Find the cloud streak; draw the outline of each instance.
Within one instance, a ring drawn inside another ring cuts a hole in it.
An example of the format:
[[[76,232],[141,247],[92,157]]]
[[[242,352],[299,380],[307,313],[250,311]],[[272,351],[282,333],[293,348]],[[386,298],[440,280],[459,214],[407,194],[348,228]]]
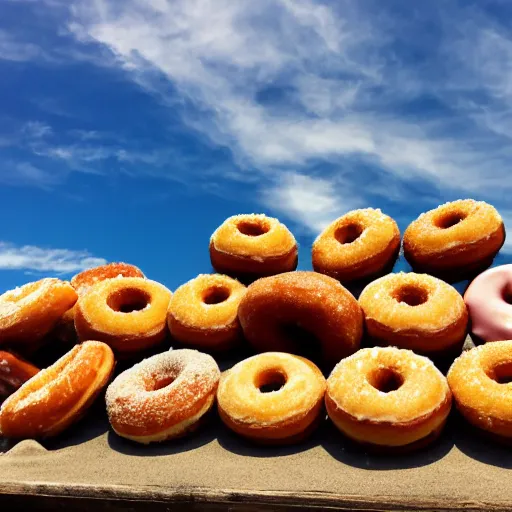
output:
[[[99,265],[106,264],[106,259],[95,257],[87,251],[75,251],[67,249],[59,249],[43,248],[35,246],[17,246],[8,242],[4,242],[0,241],[0,270],[18,270],[42,272],[50,272],[60,274],[69,274],[78,272]]]

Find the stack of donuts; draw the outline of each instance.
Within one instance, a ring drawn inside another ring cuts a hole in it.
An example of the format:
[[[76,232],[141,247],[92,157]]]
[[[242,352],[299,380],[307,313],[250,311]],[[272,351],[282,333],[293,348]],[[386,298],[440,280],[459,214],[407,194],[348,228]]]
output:
[[[111,428],[120,436],[143,444],[181,437],[198,428],[215,404],[221,421],[233,432],[255,442],[270,444],[296,443],[308,436],[327,415],[343,436],[376,451],[407,452],[427,445],[440,436],[454,402],[461,413],[471,424],[501,440],[512,440],[512,357],[512,264],[487,270],[505,241],[505,229],[499,213],[491,205],[469,199],[452,202],[425,213],[408,226],[402,238],[396,222],[379,210],[369,208],[353,211],[333,221],[312,244],[312,271],[297,271],[298,245],[292,233],[279,220],[262,215],[237,215],[229,218],[210,236],[209,253],[215,274],[201,274],[172,292],[164,286],[147,278],[137,266],[115,262],[81,272],[68,282],[48,277],[0,295],[0,434],[11,439],[44,438],[57,435],[81,418],[97,398],[104,399]],[[63,354],[42,370],[35,365],[36,355],[54,346],[64,347]],[[222,373],[217,362],[227,354],[245,353],[244,358]],[[390,273],[402,247],[412,272]],[[472,281],[463,298],[450,283],[464,278]],[[468,331],[479,341],[479,346],[462,353]],[[440,361],[450,361],[447,377],[438,369]],[[357,299],[351,291],[357,286],[364,288]]]

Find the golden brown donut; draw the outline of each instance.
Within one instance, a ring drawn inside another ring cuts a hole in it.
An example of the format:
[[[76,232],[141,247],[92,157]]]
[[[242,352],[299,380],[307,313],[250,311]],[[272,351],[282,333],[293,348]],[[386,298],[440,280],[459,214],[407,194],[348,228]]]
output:
[[[328,275],[344,283],[372,277],[380,274],[391,267],[398,255],[400,244],[400,231],[395,221],[390,217],[382,213],[379,209],[368,208],[352,211],[333,221],[314,241],[312,251],[312,264],[315,271]]]
[[[390,345],[413,350],[424,355],[435,356],[446,355],[461,348],[467,333],[468,313],[463,299],[457,290],[440,279],[424,274],[406,273],[402,272],[385,276],[367,285],[359,297],[359,303],[364,313],[367,333],[373,343],[379,345]]]
[[[24,359],[12,353],[5,351],[0,351],[0,402],[18,389],[24,383],[38,373],[39,369]]]
[[[315,272],[300,271],[285,273],[260,279],[250,285],[239,307],[239,317],[245,337],[258,352],[276,351],[294,353],[301,355],[308,354],[309,358],[318,358],[322,363],[331,368],[342,358],[354,353],[359,347],[363,331],[363,317],[362,312],[355,298],[335,279]]]
[[[227,276],[218,274],[201,274],[178,288],[174,293],[169,304],[168,313],[168,326],[173,338],[185,344],[199,349],[212,350],[221,350],[233,347],[240,341],[242,333],[238,317],[238,306],[246,291],[246,287],[236,280]]]
[[[0,410],[0,430],[5,437],[23,439],[48,437],[56,435],[80,419],[109,380],[114,367],[114,357],[112,351],[106,344],[95,341],[88,341],[80,345],[77,345],[50,367],[42,370],[24,384],[4,402]]]
[[[144,444],[162,441],[182,436],[192,431],[199,425],[199,421],[210,409],[213,405],[220,375],[220,371],[214,359],[210,356],[194,350],[181,349],[167,351],[144,360],[119,375],[107,389],[106,397],[107,411],[112,428],[119,436]]]
[[[505,230],[502,218],[494,207],[484,202],[467,199],[444,204],[419,216],[417,220],[413,221],[405,231],[403,240],[404,256],[414,269],[454,281],[462,277],[481,270],[489,266],[505,241]]]
[[[85,270],[77,274],[71,279],[70,283],[77,291],[78,295],[82,295],[91,287],[98,282],[108,279],[120,277],[137,277],[144,278],[145,276],[139,268],[133,265],[121,262],[119,263],[114,262]]]
[[[89,288],[98,282],[107,279],[123,277],[145,277],[141,270],[133,265],[122,263],[110,263],[85,270],[77,274],[71,279],[70,283],[75,289],[79,296],[85,294]],[[59,320],[50,334],[55,339],[63,343],[68,344],[76,343],[77,339],[77,335],[74,324],[75,306],[69,309]]]
[[[218,407],[220,416],[225,425],[236,433],[256,442],[270,444],[288,444],[301,441],[314,430],[321,418],[326,381],[319,369],[311,362],[304,358],[285,353],[267,352],[249,358],[238,363],[222,375],[217,393]]]
[[[327,380],[327,387],[325,399],[328,415],[339,430],[349,438],[379,451],[409,451],[422,447],[436,439],[445,424],[451,408],[452,398],[446,379],[428,358],[417,355],[411,351],[389,347],[374,347],[363,349],[343,360],[336,366]]]
[[[512,439],[512,391],[510,380],[512,373],[512,340],[490,342],[465,352],[454,361],[447,375],[448,382],[453,393],[457,408],[468,422],[491,435],[494,439],[510,443]]]
[[[260,214],[242,214],[233,216],[225,220],[215,231],[211,236],[209,248],[212,267],[218,272],[243,279],[251,279],[296,270],[298,259],[298,252],[296,240],[290,231],[276,219]]]
[[[166,322],[167,310],[172,293],[164,286],[154,281],[136,277],[130,278],[104,279],[93,286],[78,300],[75,313],[75,326],[80,340],[95,339],[108,343],[118,354],[132,354],[156,345],[163,341],[166,336]]]
[[[55,278],[46,278],[23,286],[7,292],[0,296],[0,345],[11,345],[17,348],[30,348],[45,336],[54,326],[66,311],[72,307],[77,299],[77,294],[69,283]]]

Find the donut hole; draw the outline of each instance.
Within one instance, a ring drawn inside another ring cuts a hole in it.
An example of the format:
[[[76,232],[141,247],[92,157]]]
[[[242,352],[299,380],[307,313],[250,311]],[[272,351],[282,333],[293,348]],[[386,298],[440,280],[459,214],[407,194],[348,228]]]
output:
[[[239,232],[247,236],[255,237],[260,236],[266,233],[271,229],[268,223],[262,220],[244,220],[237,223],[237,228]]]
[[[230,291],[227,287],[223,286],[213,286],[204,291],[202,299],[205,304],[212,305],[221,303],[227,300],[230,295]]]
[[[293,347],[293,353],[313,361],[317,361],[322,359],[322,345],[315,334],[314,334],[297,322],[290,321],[277,326],[281,336],[287,343]]]
[[[489,377],[495,381],[500,384],[507,384],[512,382],[512,362],[507,362],[496,365],[489,374]]]
[[[281,370],[277,369],[270,369],[264,371],[260,373],[256,376],[255,385],[261,393],[267,393],[274,392],[278,391],[283,388],[287,381],[287,377]]]
[[[368,381],[371,386],[384,393],[387,393],[398,390],[404,383],[403,376],[395,370],[391,368],[380,368],[372,372],[368,377]]]
[[[417,306],[425,303],[428,299],[428,292],[423,288],[419,286],[413,285],[404,285],[393,292],[392,296],[396,301],[400,303],[404,303],[410,306]]]
[[[107,299],[107,304],[113,311],[124,313],[129,313],[145,309],[151,301],[151,298],[149,294],[143,290],[135,288],[123,288],[125,289],[118,290],[109,295]]]
[[[467,215],[461,212],[449,212],[436,219],[435,224],[438,227],[442,229],[447,229],[452,227],[456,225],[465,219]]]
[[[360,237],[364,230],[362,226],[356,223],[350,223],[344,225],[337,228],[334,234],[335,239],[341,244],[348,244],[353,242]]]
[[[168,386],[174,382],[175,378],[171,376],[165,376],[167,377],[162,377],[155,380],[150,390],[152,391],[156,391],[164,388]]]

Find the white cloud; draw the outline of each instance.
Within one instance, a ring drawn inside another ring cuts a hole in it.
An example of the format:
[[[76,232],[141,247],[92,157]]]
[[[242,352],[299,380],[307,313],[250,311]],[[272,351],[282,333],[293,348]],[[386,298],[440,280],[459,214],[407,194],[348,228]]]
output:
[[[78,272],[99,265],[106,264],[106,259],[94,257],[87,251],[76,251],[65,249],[55,249],[43,248],[35,246],[19,246],[6,242],[0,242],[0,269],[5,270],[18,270],[44,272],[51,272],[61,274],[69,274]]]
[[[42,55],[41,49],[33,43],[16,41],[9,33],[4,30],[0,29],[0,59],[21,62],[35,59]]]

